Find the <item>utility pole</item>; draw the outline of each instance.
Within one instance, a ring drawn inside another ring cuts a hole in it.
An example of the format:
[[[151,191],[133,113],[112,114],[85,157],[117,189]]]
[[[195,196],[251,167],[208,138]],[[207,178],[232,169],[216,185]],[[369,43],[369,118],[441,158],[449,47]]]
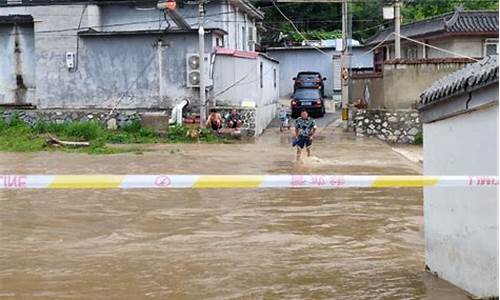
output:
[[[206,117],[206,83],[205,62],[205,45],[204,34],[205,36],[204,23],[205,11],[204,4],[205,0],[199,0],[199,16],[198,21],[199,27],[198,31],[199,37],[199,58],[200,80],[199,86],[200,94],[200,127],[205,129]]]
[[[400,60],[401,56],[400,31],[401,20],[400,13],[401,5],[400,0],[395,0],[394,7],[395,27],[395,58]]]
[[[345,75],[346,70],[349,71],[349,53],[348,49],[349,38],[349,29],[348,31],[349,21],[348,15],[349,11],[348,0],[343,0],[342,5],[342,55],[341,57],[342,71],[340,75],[342,76],[342,97],[341,101],[342,105],[342,114],[343,128],[348,131],[349,113],[348,105],[349,99],[349,74]]]

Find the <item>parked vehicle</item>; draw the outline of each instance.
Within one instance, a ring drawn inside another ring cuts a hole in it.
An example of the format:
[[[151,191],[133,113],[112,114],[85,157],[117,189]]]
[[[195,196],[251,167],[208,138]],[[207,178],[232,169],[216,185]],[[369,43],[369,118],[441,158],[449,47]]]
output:
[[[291,99],[292,118],[298,118],[302,110],[306,109],[308,113],[312,116],[316,116],[323,117],[325,113],[325,106],[323,97],[321,91],[318,89],[312,89],[302,88],[295,91]]]
[[[322,95],[324,96],[324,83],[327,79],[326,77],[322,77],[320,73],[319,72],[309,71],[302,71],[304,72],[299,72],[296,77],[293,78],[294,82],[294,92],[298,89],[303,88],[307,88],[320,89]]]

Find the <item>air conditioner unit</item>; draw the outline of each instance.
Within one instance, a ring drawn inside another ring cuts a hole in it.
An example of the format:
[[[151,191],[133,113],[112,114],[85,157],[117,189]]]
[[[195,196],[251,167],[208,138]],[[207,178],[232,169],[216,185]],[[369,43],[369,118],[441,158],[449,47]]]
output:
[[[199,87],[200,83],[201,76],[200,63],[199,55],[196,53],[188,53],[186,57],[186,71],[187,69],[186,76],[187,74],[186,83],[186,87]],[[206,86],[212,86],[212,81],[210,77],[210,55],[205,53],[204,62],[204,72],[206,80]]]

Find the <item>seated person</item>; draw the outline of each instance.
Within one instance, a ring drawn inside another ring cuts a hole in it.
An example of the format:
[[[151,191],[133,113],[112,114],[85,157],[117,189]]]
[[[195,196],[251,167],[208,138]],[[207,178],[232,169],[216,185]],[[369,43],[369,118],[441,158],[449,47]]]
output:
[[[239,128],[241,128],[243,123],[239,114],[236,110],[237,109],[233,109],[230,114],[226,117],[227,125],[227,127],[231,129],[235,129],[235,131],[239,131]]]
[[[354,107],[358,109],[365,109],[367,108],[367,104],[365,100],[360,98],[358,98],[353,104]]]
[[[210,114],[207,119],[206,123],[206,127],[218,132],[222,129],[222,118],[220,114],[214,109],[210,109]]]

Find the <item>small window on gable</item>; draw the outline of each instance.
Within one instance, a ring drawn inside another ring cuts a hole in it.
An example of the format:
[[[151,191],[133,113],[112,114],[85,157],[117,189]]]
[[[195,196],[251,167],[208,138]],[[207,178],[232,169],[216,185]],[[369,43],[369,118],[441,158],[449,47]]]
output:
[[[497,55],[499,54],[498,47],[498,39],[486,39],[485,44],[484,50],[484,54],[485,56],[492,55]]]

